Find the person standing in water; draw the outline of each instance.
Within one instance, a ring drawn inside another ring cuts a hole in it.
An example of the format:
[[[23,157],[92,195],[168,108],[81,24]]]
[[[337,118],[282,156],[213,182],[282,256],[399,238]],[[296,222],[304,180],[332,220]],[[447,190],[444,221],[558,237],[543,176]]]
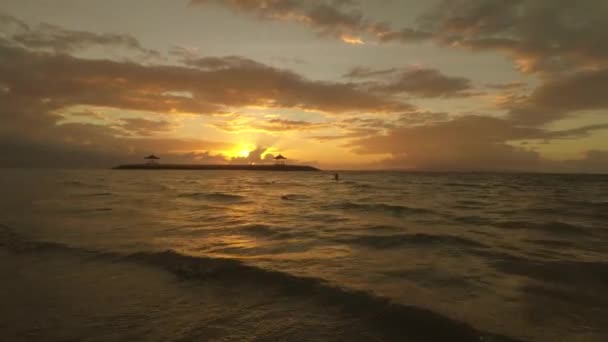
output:
[[[335,181],[339,181],[339,174],[337,173],[335,173],[334,177]]]

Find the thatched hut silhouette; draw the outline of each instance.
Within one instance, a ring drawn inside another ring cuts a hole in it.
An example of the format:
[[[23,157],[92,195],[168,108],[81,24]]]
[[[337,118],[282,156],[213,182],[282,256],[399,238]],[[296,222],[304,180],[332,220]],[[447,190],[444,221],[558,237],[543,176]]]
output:
[[[153,164],[157,164],[160,158],[152,154],[144,158],[146,161],[147,159],[147,164],[151,165]]]
[[[287,158],[280,154],[275,157],[274,156],[275,164],[278,165],[285,165],[285,162]]]

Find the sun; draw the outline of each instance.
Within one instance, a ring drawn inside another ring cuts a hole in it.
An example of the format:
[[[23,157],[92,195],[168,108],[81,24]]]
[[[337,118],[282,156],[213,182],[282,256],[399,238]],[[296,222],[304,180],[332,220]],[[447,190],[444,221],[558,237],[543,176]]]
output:
[[[244,150],[240,150],[235,154],[239,157],[248,157],[250,152],[249,149],[242,149]]]
[[[248,157],[251,151],[255,150],[256,146],[253,144],[246,143],[242,143],[237,145],[232,149],[230,150],[225,152],[225,156],[226,155],[233,158],[240,157],[244,158]]]

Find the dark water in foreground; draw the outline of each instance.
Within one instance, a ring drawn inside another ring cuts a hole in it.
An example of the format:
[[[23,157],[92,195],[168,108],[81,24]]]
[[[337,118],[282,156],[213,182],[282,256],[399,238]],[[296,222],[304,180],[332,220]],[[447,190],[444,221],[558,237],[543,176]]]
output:
[[[547,341],[607,341],[608,335],[608,177],[587,175],[534,175],[344,172],[337,184],[330,173],[301,173],[194,171],[64,171],[0,170],[0,304],[0,340],[78,340],[101,341],[125,340],[308,341],[500,341],[513,339]]]

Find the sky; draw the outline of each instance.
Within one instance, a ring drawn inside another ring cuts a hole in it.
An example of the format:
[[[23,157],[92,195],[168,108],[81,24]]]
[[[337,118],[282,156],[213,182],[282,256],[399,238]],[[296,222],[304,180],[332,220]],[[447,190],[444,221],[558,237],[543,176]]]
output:
[[[327,169],[386,169],[456,171],[608,172],[608,20],[608,2],[591,0],[220,0],[3,0],[0,6],[0,167],[109,167],[122,163],[139,163],[152,152],[166,163],[269,163],[279,153],[287,157],[289,163],[308,164]]]

